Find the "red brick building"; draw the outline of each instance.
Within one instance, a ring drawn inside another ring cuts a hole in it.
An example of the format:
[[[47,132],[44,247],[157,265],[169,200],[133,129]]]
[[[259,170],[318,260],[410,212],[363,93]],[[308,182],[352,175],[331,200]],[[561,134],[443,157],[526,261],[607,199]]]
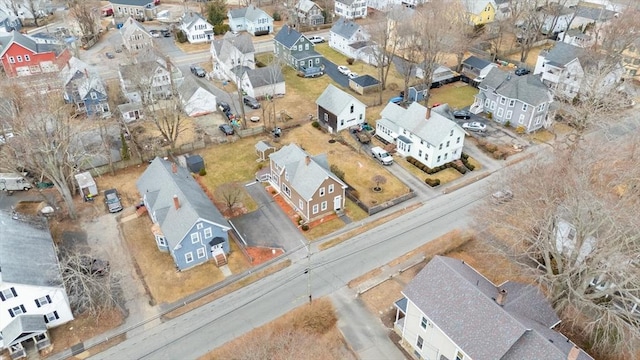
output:
[[[47,73],[57,72],[61,70],[71,57],[71,53],[64,45],[52,44],[42,44],[38,43],[28,36],[15,31],[0,37],[0,59],[5,72],[8,77],[25,76]]]

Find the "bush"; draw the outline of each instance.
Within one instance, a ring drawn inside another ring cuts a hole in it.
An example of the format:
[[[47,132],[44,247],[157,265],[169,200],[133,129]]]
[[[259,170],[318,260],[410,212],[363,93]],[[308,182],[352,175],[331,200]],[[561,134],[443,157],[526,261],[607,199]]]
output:
[[[516,133],[519,134],[524,134],[526,131],[525,127],[521,125],[516,128]]]
[[[434,187],[440,185],[440,179],[436,178],[437,179],[426,178],[425,181],[426,184],[432,187]]]
[[[498,146],[494,144],[489,144],[491,143],[487,144],[485,148],[486,148],[487,151],[492,153],[498,151]]]
[[[337,321],[337,318],[334,312],[334,309],[330,301],[326,299],[319,299],[321,300],[316,300],[305,308],[305,311],[299,312],[294,318],[292,324],[295,329],[306,331],[317,334],[323,334],[333,328]]]
[[[182,43],[183,43],[187,42],[187,38],[183,31],[182,30],[178,30],[175,35],[176,35],[176,38],[177,42]]]
[[[307,224],[303,224],[301,227],[302,230],[304,231],[308,231],[309,229],[309,225]]]
[[[409,156],[407,156],[406,159],[406,161],[412,164],[416,163],[414,162],[415,160],[413,157]]]
[[[469,171],[473,171],[475,168],[475,166],[469,163],[470,164],[465,164],[465,165]]]
[[[274,13],[273,11],[272,17],[274,21],[280,21],[281,19],[281,14],[280,16],[279,12],[275,11]]]
[[[217,35],[225,34],[231,30],[229,25],[228,24],[220,23],[222,24],[215,25],[214,28],[214,34]]]
[[[387,84],[387,89],[394,91],[397,91],[398,89],[398,84],[394,83],[389,83],[391,84]]]
[[[340,170],[335,164],[332,164],[330,167],[330,171],[337,176],[340,180],[345,181],[345,175],[344,171]]]
[[[461,155],[461,159],[466,160],[468,160],[469,156],[468,154],[463,152]]]
[[[205,176],[207,173],[205,168],[204,167],[199,170],[199,175],[201,176]]]
[[[494,159],[505,159],[506,157],[506,153],[504,151],[500,150],[495,150],[497,151],[492,152],[492,155]]]
[[[352,64],[356,61],[355,60],[354,58],[347,58],[347,60],[346,60],[349,66],[350,65],[354,65]]]
[[[314,128],[319,129],[320,129],[320,125],[318,121],[313,121],[311,124]]]
[[[488,112],[487,115],[487,119],[492,119],[492,117],[493,117],[491,112]]]

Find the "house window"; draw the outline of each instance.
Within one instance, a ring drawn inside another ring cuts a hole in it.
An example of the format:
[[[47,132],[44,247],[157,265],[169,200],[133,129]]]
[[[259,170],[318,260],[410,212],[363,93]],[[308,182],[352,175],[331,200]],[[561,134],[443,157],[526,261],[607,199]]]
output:
[[[525,118],[524,114],[521,114],[519,118],[519,124],[523,124],[524,122],[524,118]]]
[[[491,110],[495,110],[496,106],[496,102],[492,101],[491,104],[490,110],[491,108]]]
[[[454,131],[453,128],[450,132],[450,136],[453,136]],[[422,141],[421,142],[422,144]]]
[[[333,193],[334,191],[334,184],[330,184],[328,187],[328,193]]]
[[[317,214],[319,210],[319,206],[318,204],[314,204],[312,210],[313,214]]]
[[[459,144],[461,139],[459,136],[456,140],[456,144]]]
[[[212,237],[212,231],[211,227],[204,229],[204,235],[205,239],[208,239]]]
[[[544,103],[539,106],[538,107],[538,111],[540,112],[544,110],[545,108],[545,103]]]
[[[354,105],[351,105],[350,108],[350,113],[354,113]]]
[[[30,56],[28,55],[24,55],[25,62],[26,61],[30,61]]]
[[[512,118],[512,111],[510,110],[509,109],[506,113],[506,119],[509,120]]]
[[[419,349],[422,349],[423,345],[423,339],[420,335],[419,337],[418,335],[416,345]]]
[[[537,116],[535,121],[535,125],[539,125],[540,124],[542,120],[542,116]]]
[[[309,50],[309,44],[305,44],[305,50]]]
[[[500,117],[504,116],[503,115],[504,109],[502,108],[498,108],[497,112],[497,116]]]
[[[193,243],[197,243],[200,241],[199,237],[199,233],[195,232],[197,233],[192,233],[190,237],[191,237],[192,244]]]
[[[205,257],[206,255],[206,251],[205,247],[202,247],[197,249],[197,256],[199,259]]]
[[[158,245],[161,246],[166,247],[167,243],[166,245],[166,239],[163,237],[158,237],[157,240]]]
[[[439,146],[439,150],[442,150],[443,146],[442,142]]]
[[[299,199],[299,208],[300,210],[304,210],[304,201],[301,199]]]
[[[328,114],[326,113],[324,113],[323,116],[324,121],[328,121]]]
[[[428,321],[426,317],[422,317],[421,323],[421,327],[424,329],[426,329],[428,324]]]
[[[449,147],[450,145],[450,141],[447,141],[446,143],[446,147]]]
[[[22,56],[19,55],[16,57],[17,61],[18,62],[22,62]]]
[[[291,197],[291,193],[290,190],[286,184],[282,184],[282,189],[285,194],[289,197]]]
[[[51,313],[47,313],[49,314],[44,315],[44,319],[45,323],[48,323],[56,320],[59,319],[59,316],[56,310]]]
[[[445,153],[444,156],[444,160],[447,160],[448,156],[448,153]]]
[[[195,261],[194,260],[192,252],[189,252],[185,254],[185,261],[188,263]]]
[[[91,93],[91,98],[94,100],[96,100],[98,97],[96,93],[94,92]]]
[[[485,105],[483,106],[488,107],[490,106],[490,100],[488,99],[485,100]]]
[[[500,99],[500,103],[501,105],[505,105],[506,103],[506,99],[505,97],[501,97]]]
[[[14,57],[9,57],[8,60],[9,58],[9,63],[13,63],[11,64],[15,63],[15,61]]]
[[[511,99],[509,102],[509,107],[514,107],[515,103],[515,100]]]
[[[51,303],[51,299],[49,295],[44,296],[46,297],[40,297],[42,298],[35,299],[36,306],[39,308],[44,305],[49,304]]]
[[[527,111],[527,107],[528,108],[527,104],[523,104],[522,107],[522,111]]]
[[[285,180],[288,181],[289,181],[288,173],[285,169]]]
[[[455,360],[464,360],[464,354],[463,356],[462,352],[458,351],[456,355],[456,356]]]
[[[441,160],[441,158],[440,154],[437,158],[437,159],[438,164]]]
[[[324,196],[325,194],[325,188],[323,187],[322,186],[319,190],[319,196]]]
[[[10,309],[8,309],[9,313],[12,318],[16,316],[21,314],[26,313],[26,309],[25,309],[24,305],[20,305]]]
[[[427,162],[429,158],[429,156],[426,152],[424,157]]]
[[[327,201],[323,201],[321,204],[321,211],[323,211],[327,210]]]
[[[422,157],[422,151],[420,148],[418,151],[418,156],[421,157]]]
[[[3,301],[17,296],[17,293],[14,287],[11,287],[11,288],[4,290],[1,292],[0,293],[0,299]]]
[[[196,227],[198,230],[202,229],[204,227],[203,223],[198,223]]]

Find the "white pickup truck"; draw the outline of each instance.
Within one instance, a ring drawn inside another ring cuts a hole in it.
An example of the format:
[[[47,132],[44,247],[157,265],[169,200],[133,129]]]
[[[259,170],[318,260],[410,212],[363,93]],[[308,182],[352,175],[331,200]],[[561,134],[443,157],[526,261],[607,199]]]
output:
[[[393,158],[387,151],[380,147],[375,147],[371,148],[371,153],[373,157],[379,161],[384,165],[390,165],[394,162]]]

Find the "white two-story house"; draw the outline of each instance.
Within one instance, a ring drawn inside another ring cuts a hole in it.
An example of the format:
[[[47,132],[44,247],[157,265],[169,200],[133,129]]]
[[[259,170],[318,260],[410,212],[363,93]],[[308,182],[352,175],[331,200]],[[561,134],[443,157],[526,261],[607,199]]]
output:
[[[17,219],[9,213],[0,211],[0,271],[0,349],[9,349],[13,359],[24,353],[23,343],[34,342],[38,350],[50,345],[47,330],[66,323],[74,319],[60,271],[56,250],[46,221],[41,218],[24,218],[20,215]]]
[[[130,53],[135,55],[140,53],[152,51],[154,44],[152,35],[137,21],[130,16],[120,29],[121,38],[122,36],[123,45]]]
[[[210,51],[212,56],[213,66],[213,72],[216,77],[234,81],[239,84],[241,78],[246,71],[255,69],[255,50],[251,36],[245,33],[241,34],[235,34],[228,32],[222,39],[214,40],[211,45]]]
[[[331,27],[329,38],[329,46],[348,57],[357,59],[361,48],[360,43],[365,46],[369,46],[368,41],[370,37],[366,32],[363,27],[353,21],[341,18]],[[358,46],[353,46],[354,44],[358,44]]]
[[[231,30],[237,32],[246,31],[254,36],[259,36],[273,33],[274,29],[273,18],[264,11],[252,5],[247,7],[229,10],[227,14]]]
[[[318,121],[328,129],[330,133],[341,131],[350,127],[362,124],[365,120],[366,105],[353,96],[339,89],[330,83],[327,87],[316,101]]]
[[[214,39],[213,26],[206,21],[199,13],[190,11],[184,14],[180,24],[180,28],[186,36],[189,43],[200,43],[212,41]]]
[[[299,0],[295,7],[296,9],[296,15],[299,19],[300,23],[309,26],[315,26],[324,24],[325,20],[323,13],[322,14],[323,9],[317,4],[311,0]]]
[[[590,356],[554,329],[561,321],[537,286],[509,281],[496,285],[463,261],[449,257],[435,256],[408,284],[402,292],[403,297],[395,303],[396,313],[395,330],[401,337],[403,346],[417,359],[450,359],[460,360],[483,359],[521,360],[593,360]]]
[[[403,156],[411,156],[430,168],[434,168],[456,160],[460,159],[464,143],[465,131],[458,125],[444,114],[438,112],[437,108],[449,108],[442,106],[432,109],[414,102],[407,109],[393,103],[388,103],[381,113],[381,118],[376,123],[376,135],[385,141],[396,145],[397,153]]]
[[[174,94],[183,82],[184,76],[178,67],[162,58],[158,57],[154,60],[148,60],[134,64],[120,65],[119,70],[119,76],[121,88],[126,97],[131,103],[135,103],[147,100],[169,98]]]
[[[493,120],[502,124],[521,129],[528,133],[550,125],[552,121],[552,114],[549,113],[550,105],[553,101],[553,96],[551,90],[543,84],[539,77],[534,75],[517,76],[510,72],[506,72],[498,68],[493,68],[479,85],[479,91],[471,108],[472,112],[483,112],[490,113]]]
[[[335,0],[334,11],[336,15],[343,18],[350,19],[367,18],[367,0]]]

